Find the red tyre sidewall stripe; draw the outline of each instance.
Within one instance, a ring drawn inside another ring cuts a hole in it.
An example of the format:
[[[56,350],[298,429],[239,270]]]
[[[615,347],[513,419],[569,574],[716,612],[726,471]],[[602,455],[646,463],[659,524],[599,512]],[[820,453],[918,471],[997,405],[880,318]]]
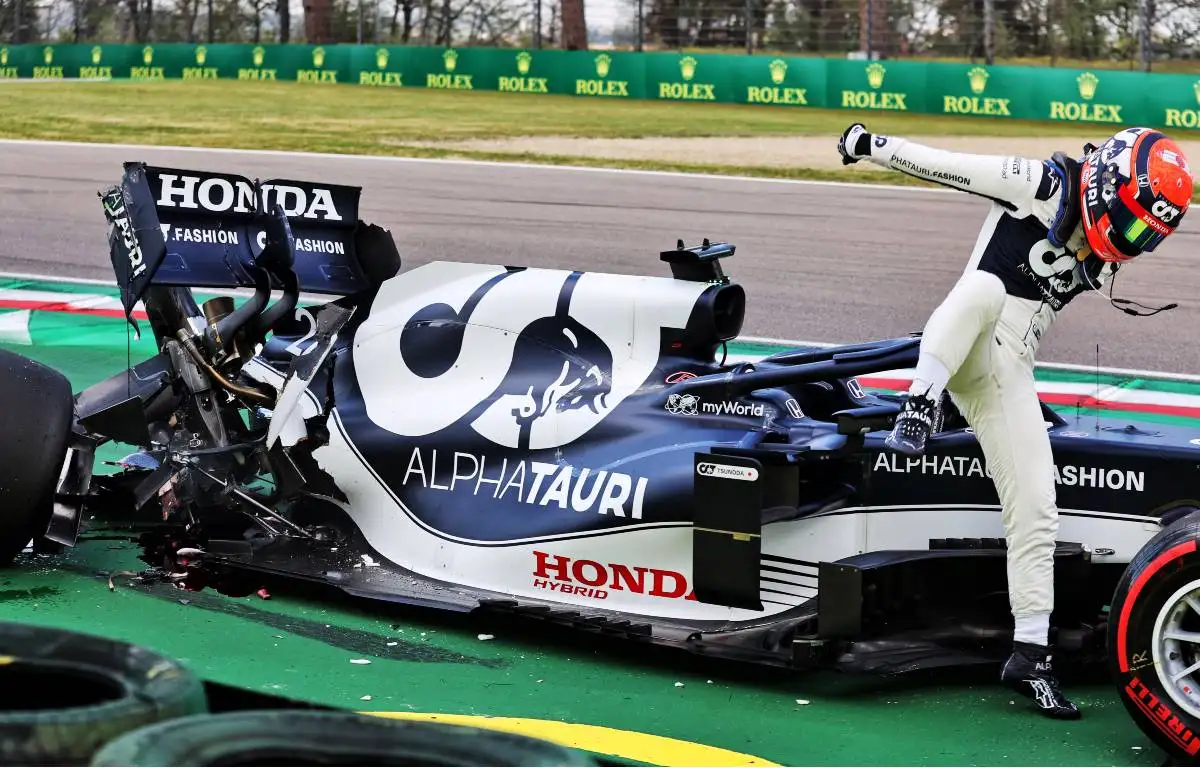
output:
[[[1155,558],[1133,583],[1123,603],[1118,623],[1117,650],[1120,672],[1125,673],[1129,672],[1129,664],[1127,656],[1127,646],[1128,624],[1136,599],[1151,577],[1172,561],[1196,551],[1197,543],[1195,538],[1175,546]]]

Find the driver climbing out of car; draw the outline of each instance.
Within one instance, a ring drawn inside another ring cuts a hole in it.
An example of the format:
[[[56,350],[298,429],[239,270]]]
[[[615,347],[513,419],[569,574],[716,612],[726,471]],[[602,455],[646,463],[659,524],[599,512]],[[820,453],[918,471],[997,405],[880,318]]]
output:
[[[1154,249],[1177,228],[1192,198],[1193,179],[1181,147],[1157,130],[1125,128],[1098,147],[1087,144],[1080,160],[1058,151],[1049,160],[949,152],[895,137],[870,133],[858,122],[844,131],[837,147],[846,165],[862,160],[989,199],[993,201],[964,272],[924,326],[914,379],[893,430],[885,441],[886,448],[909,457],[921,456],[940,416],[943,393],[947,393],[976,434],[1003,508],[1010,606],[1014,619],[1014,649],[1001,671],[1001,681],[1034,701],[1042,713],[1054,718],[1077,719],[1080,711],[1062,692],[1052,671],[1048,624],[1053,607],[1053,556],[1058,528],[1053,456],[1034,380],[1034,358],[1040,342],[1062,308],[1081,292],[1101,289],[1123,263]],[[1110,298],[1109,302],[1131,315],[1140,315],[1127,300]]]

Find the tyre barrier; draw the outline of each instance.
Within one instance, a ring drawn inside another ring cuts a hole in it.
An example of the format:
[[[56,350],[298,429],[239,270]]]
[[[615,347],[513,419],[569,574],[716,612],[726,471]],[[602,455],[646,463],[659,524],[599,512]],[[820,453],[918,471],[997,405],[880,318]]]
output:
[[[92,766],[324,765],[329,766],[401,765],[442,766],[596,766],[584,753],[531,737],[461,725],[384,719],[348,712],[261,710],[188,717],[143,727],[119,737],[100,750],[93,759]]]
[[[139,646],[80,633],[0,621],[0,763],[7,765],[86,765],[102,745],[127,732],[152,723],[207,712],[208,706],[203,682],[176,661]]]
[[[212,713],[203,681],[175,660],[136,645],[82,633],[11,622],[0,622],[0,765],[43,766],[394,765],[460,766],[596,766],[587,753],[533,737],[462,725],[377,718],[353,712],[278,708]]]

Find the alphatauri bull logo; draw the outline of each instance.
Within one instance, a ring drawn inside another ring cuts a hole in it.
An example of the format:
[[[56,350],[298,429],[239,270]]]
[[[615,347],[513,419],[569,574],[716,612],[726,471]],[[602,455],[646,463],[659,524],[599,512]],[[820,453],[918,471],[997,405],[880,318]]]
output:
[[[394,434],[414,438],[466,427],[494,445],[531,452],[556,448],[576,441],[601,424],[648,380],[658,364],[663,328],[684,328],[704,286],[613,275],[440,262],[430,263],[383,283],[370,314],[355,333],[354,373],[370,422]]]
[[[519,397],[518,404],[511,412],[520,429],[520,447],[527,448],[534,423],[550,414],[586,409],[602,417],[608,410],[606,400],[611,391],[612,351],[596,333],[568,314],[572,291],[578,279],[577,274],[566,280],[561,290],[555,315],[536,320],[524,329],[517,340],[508,374],[499,389],[499,394]]]

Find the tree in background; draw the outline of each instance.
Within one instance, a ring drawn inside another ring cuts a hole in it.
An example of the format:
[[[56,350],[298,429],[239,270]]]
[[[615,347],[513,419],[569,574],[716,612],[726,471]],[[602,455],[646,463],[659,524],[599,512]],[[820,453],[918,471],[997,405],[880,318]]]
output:
[[[332,21],[333,9],[333,0],[303,0],[305,36],[306,41],[312,43],[325,43],[334,42]]]
[[[884,56],[953,56],[983,61],[986,55],[984,0],[870,0],[780,0],[644,0],[644,42],[649,49],[686,47],[743,48],[749,33],[754,47],[805,55],[837,55],[859,50],[865,43],[865,10],[870,7],[874,49]],[[307,43],[353,42],[357,36],[359,0],[297,0],[304,22],[295,29],[287,0],[217,0],[0,0],[0,42],[215,42],[290,42],[294,35]],[[1200,0],[994,0],[992,45],[998,61],[1013,58],[1053,64],[1062,59],[1129,62],[1132,68],[1143,54],[1158,59],[1200,58]],[[530,45],[533,11],[531,0],[363,0],[364,40],[432,45]],[[541,41],[544,46],[579,50],[587,47],[585,0],[544,0]],[[614,34],[614,40],[627,45],[637,42],[636,0],[618,0],[627,19]],[[1148,18],[1153,35],[1143,36],[1143,18]]]
[[[588,49],[587,34],[587,28],[585,16],[584,0],[561,0],[562,28],[562,47],[567,50],[584,50]]]
[[[393,0],[389,38],[393,41],[398,41],[404,44],[409,43],[412,37],[414,12],[418,9],[417,0]],[[402,27],[398,28],[398,21],[402,16]]]

